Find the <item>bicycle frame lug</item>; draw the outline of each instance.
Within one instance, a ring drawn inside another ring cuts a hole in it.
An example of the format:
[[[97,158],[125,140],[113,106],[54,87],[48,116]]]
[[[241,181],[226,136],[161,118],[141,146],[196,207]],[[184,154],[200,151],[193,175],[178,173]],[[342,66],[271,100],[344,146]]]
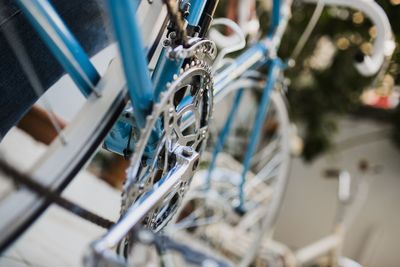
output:
[[[109,151],[120,155],[126,157],[124,158],[129,158],[134,151],[134,141],[137,135],[135,131],[136,127],[133,123],[126,119],[126,115],[122,115],[120,120],[116,123],[104,141],[103,148]],[[124,114],[129,114],[128,112]]]

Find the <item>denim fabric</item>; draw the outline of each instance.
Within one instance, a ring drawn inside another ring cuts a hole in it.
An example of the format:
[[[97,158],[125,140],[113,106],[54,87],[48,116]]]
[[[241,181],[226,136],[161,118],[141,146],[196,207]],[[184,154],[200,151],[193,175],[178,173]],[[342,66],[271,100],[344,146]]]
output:
[[[41,40],[14,2],[14,0],[0,0],[0,94],[0,140],[14,124],[15,125],[34,103],[39,98],[34,92],[11,48],[4,37],[3,30],[13,24],[21,41],[30,57],[31,60],[44,88],[48,88],[58,80],[63,75],[64,71]],[[92,56],[107,46],[110,41],[107,32],[108,22],[104,20],[108,17],[104,13],[104,3],[100,0],[52,0],[51,2],[56,10],[73,33],[89,56]]]

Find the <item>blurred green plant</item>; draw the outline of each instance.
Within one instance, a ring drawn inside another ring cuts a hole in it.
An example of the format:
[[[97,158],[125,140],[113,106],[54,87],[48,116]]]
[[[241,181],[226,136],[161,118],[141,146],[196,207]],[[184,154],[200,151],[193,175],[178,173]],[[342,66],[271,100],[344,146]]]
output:
[[[360,75],[354,67],[354,57],[360,50],[364,53],[368,53],[372,47],[372,41],[375,33],[371,23],[359,12],[338,8],[326,7],[304,48],[296,60],[296,65],[286,71],[286,75],[291,81],[288,94],[291,116],[294,121],[301,122],[304,127],[304,147],[303,156],[305,160],[309,161],[314,159],[319,155],[332,147],[332,137],[337,130],[336,123],[338,117],[347,114],[382,120],[392,123],[394,127],[393,136],[395,142],[400,145],[400,108],[398,107],[394,110],[377,110],[366,107],[361,103],[360,96],[363,91],[376,77],[366,78]],[[316,5],[303,4],[296,0],[293,7],[293,15],[286,32],[279,52],[281,57],[285,59],[289,58],[308,22]],[[400,39],[400,1],[394,0],[379,0],[378,2],[385,10],[391,23],[397,47]],[[399,66],[400,52],[396,50],[387,72],[395,78],[395,85],[399,82]]]
[[[394,80],[394,85],[400,84],[400,50],[396,49],[388,67],[386,73],[381,73],[374,77],[367,78],[360,75],[354,67],[354,58],[361,51],[366,54],[370,52],[375,34],[375,29],[369,20],[361,13],[350,9],[333,7],[325,7],[318,22],[306,44],[297,58],[295,66],[286,70],[286,75],[290,81],[288,96],[292,121],[302,124],[302,136],[304,143],[303,158],[307,161],[311,161],[322,153],[333,147],[332,138],[337,131],[337,120],[344,115],[348,115],[373,119],[393,124],[393,141],[400,147],[400,107],[390,110],[375,109],[362,104],[360,97],[363,91],[372,85],[378,87],[385,74],[389,74]],[[309,21],[315,9],[315,5],[304,3],[300,0],[294,0],[291,19],[282,41],[279,54],[282,59],[289,59],[292,55],[294,49]],[[400,42],[400,0],[377,0],[387,14],[391,24],[397,48]],[[257,10],[263,34],[268,31],[270,12],[262,12],[259,4]],[[237,4],[238,0],[221,0],[216,13],[217,17],[226,16],[228,4]]]

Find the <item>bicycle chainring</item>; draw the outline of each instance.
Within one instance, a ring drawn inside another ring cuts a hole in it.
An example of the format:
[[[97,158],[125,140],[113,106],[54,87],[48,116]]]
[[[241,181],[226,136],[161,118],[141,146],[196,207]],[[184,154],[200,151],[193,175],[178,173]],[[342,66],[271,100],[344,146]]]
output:
[[[164,177],[174,171],[177,165],[177,153],[202,153],[204,149],[208,132],[208,125],[212,110],[213,97],[211,69],[205,61],[193,60],[182,69],[179,75],[175,76],[173,82],[167,85],[167,90],[160,95],[160,101],[154,105],[152,114],[147,117],[146,126],[142,131],[132,158],[131,165],[127,172],[127,179],[123,189],[121,208],[121,217],[125,214],[130,207]],[[159,231],[170,221],[183,197],[197,168],[193,168],[190,178],[183,181],[167,195],[167,197],[150,212],[143,221],[143,226],[154,231]],[[130,243],[128,235],[126,242]],[[197,161],[194,166],[198,165]]]

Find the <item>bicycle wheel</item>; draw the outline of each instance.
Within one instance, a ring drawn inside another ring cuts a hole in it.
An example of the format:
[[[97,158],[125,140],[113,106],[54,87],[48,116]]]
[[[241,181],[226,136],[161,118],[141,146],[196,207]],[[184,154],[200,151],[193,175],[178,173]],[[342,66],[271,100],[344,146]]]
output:
[[[192,189],[188,193],[178,214],[175,218],[175,224],[169,229],[172,235],[178,232],[188,234],[224,255],[241,266],[247,265],[256,259],[249,254],[258,250],[265,245],[265,240],[270,237],[278,214],[286,186],[290,159],[289,146],[289,121],[286,106],[279,92],[274,91],[271,95],[271,101],[267,117],[264,123],[264,134],[252,159],[252,166],[247,178],[245,189],[247,211],[244,215],[240,215],[233,210],[237,197],[241,171],[243,167],[240,161],[243,155],[252,125],[252,118],[255,114],[251,112],[244,112],[252,106],[256,107],[257,99],[254,95],[255,91],[246,90],[246,103],[238,109],[238,114],[243,111],[244,116],[235,122],[223,151],[218,157],[216,167],[212,174],[212,182],[209,190],[203,189],[207,173],[204,169],[195,176]],[[262,253],[258,253],[256,260],[267,264],[270,256],[264,248]],[[260,89],[261,84],[251,81],[247,81],[248,88]],[[217,109],[216,114],[220,114]]]
[[[128,102],[125,79],[119,58],[115,58],[110,64],[106,72],[96,86],[97,91],[101,93],[97,96],[92,94],[87,99],[83,106],[75,117],[62,132],[65,143],[59,137],[53,141],[44,154],[27,173],[29,176],[55,192],[60,193],[68,184],[96,151]],[[51,204],[39,197],[34,193],[23,187],[19,188],[13,186],[9,192],[4,192],[0,199],[0,241],[0,253],[6,248],[31,225],[34,220]],[[148,48],[159,45],[159,34],[165,28],[166,12],[161,12],[162,3],[151,4],[143,0],[138,8],[139,19],[143,32],[147,33],[145,44]],[[159,53],[154,53],[154,49],[149,49],[149,61],[158,57]]]

